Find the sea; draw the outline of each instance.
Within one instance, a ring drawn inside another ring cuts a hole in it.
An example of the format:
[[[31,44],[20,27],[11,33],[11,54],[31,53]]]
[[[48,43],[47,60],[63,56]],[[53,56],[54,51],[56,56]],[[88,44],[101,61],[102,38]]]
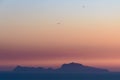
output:
[[[109,73],[20,73],[16,72],[18,73],[14,72],[0,72],[0,80],[120,80],[120,73],[116,72],[117,73],[111,73],[113,72]]]

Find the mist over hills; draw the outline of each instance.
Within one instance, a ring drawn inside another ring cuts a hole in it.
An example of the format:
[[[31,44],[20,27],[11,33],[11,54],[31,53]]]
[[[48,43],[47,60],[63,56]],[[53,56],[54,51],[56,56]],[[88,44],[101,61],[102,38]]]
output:
[[[89,66],[87,66],[77,63],[71,62],[73,63],[63,64],[60,68],[54,69],[50,68],[38,67],[37,68],[33,67],[29,67],[17,66],[16,69],[15,67],[13,71],[16,72],[32,72],[47,73],[98,73],[109,72],[109,70],[105,69],[97,68]]]

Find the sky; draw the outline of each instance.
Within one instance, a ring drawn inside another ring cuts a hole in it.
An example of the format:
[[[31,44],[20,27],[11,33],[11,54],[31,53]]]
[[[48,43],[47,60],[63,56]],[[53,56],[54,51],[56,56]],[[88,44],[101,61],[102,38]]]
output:
[[[18,65],[31,66],[38,66],[51,67],[55,68],[60,66],[60,65],[64,63],[75,62],[81,63],[86,65],[93,66],[101,68],[106,68],[112,71],[120,71],[120,35],[120,4],[119,6],[120,0],[0,0],[0,70],[9,70],[13,67]]]

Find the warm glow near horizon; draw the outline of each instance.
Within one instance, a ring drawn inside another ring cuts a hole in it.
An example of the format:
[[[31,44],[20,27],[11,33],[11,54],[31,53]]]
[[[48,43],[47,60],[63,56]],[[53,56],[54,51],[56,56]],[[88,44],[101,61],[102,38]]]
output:
[[[60,65],[64,63],[72,62],[76,62],[81,63],[87,65],[98,67],[107,68],[113,71],[117,71],[118,69],[120,72],[120,63],[119,65],[120,59],[120,9],[119,0],[98,0],[100,1],[94,0],[18,0],[1,0],[0,3],[0,62],[0,66],[14,66],[18,65],[45,66],[50,66],[55,67]]]

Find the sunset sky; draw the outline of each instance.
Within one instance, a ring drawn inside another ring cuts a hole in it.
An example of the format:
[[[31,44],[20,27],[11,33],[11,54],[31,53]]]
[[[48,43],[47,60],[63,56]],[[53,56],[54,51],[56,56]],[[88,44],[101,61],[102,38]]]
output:
[[[34,66],[55,67],[53,68],[59,67],[62,63],[76,62],[91,66],[110,69],[112,71],[120,71],[120,0],[0,0],[0,70],[11,69],[9,68],[19,65],[30,66]]]

